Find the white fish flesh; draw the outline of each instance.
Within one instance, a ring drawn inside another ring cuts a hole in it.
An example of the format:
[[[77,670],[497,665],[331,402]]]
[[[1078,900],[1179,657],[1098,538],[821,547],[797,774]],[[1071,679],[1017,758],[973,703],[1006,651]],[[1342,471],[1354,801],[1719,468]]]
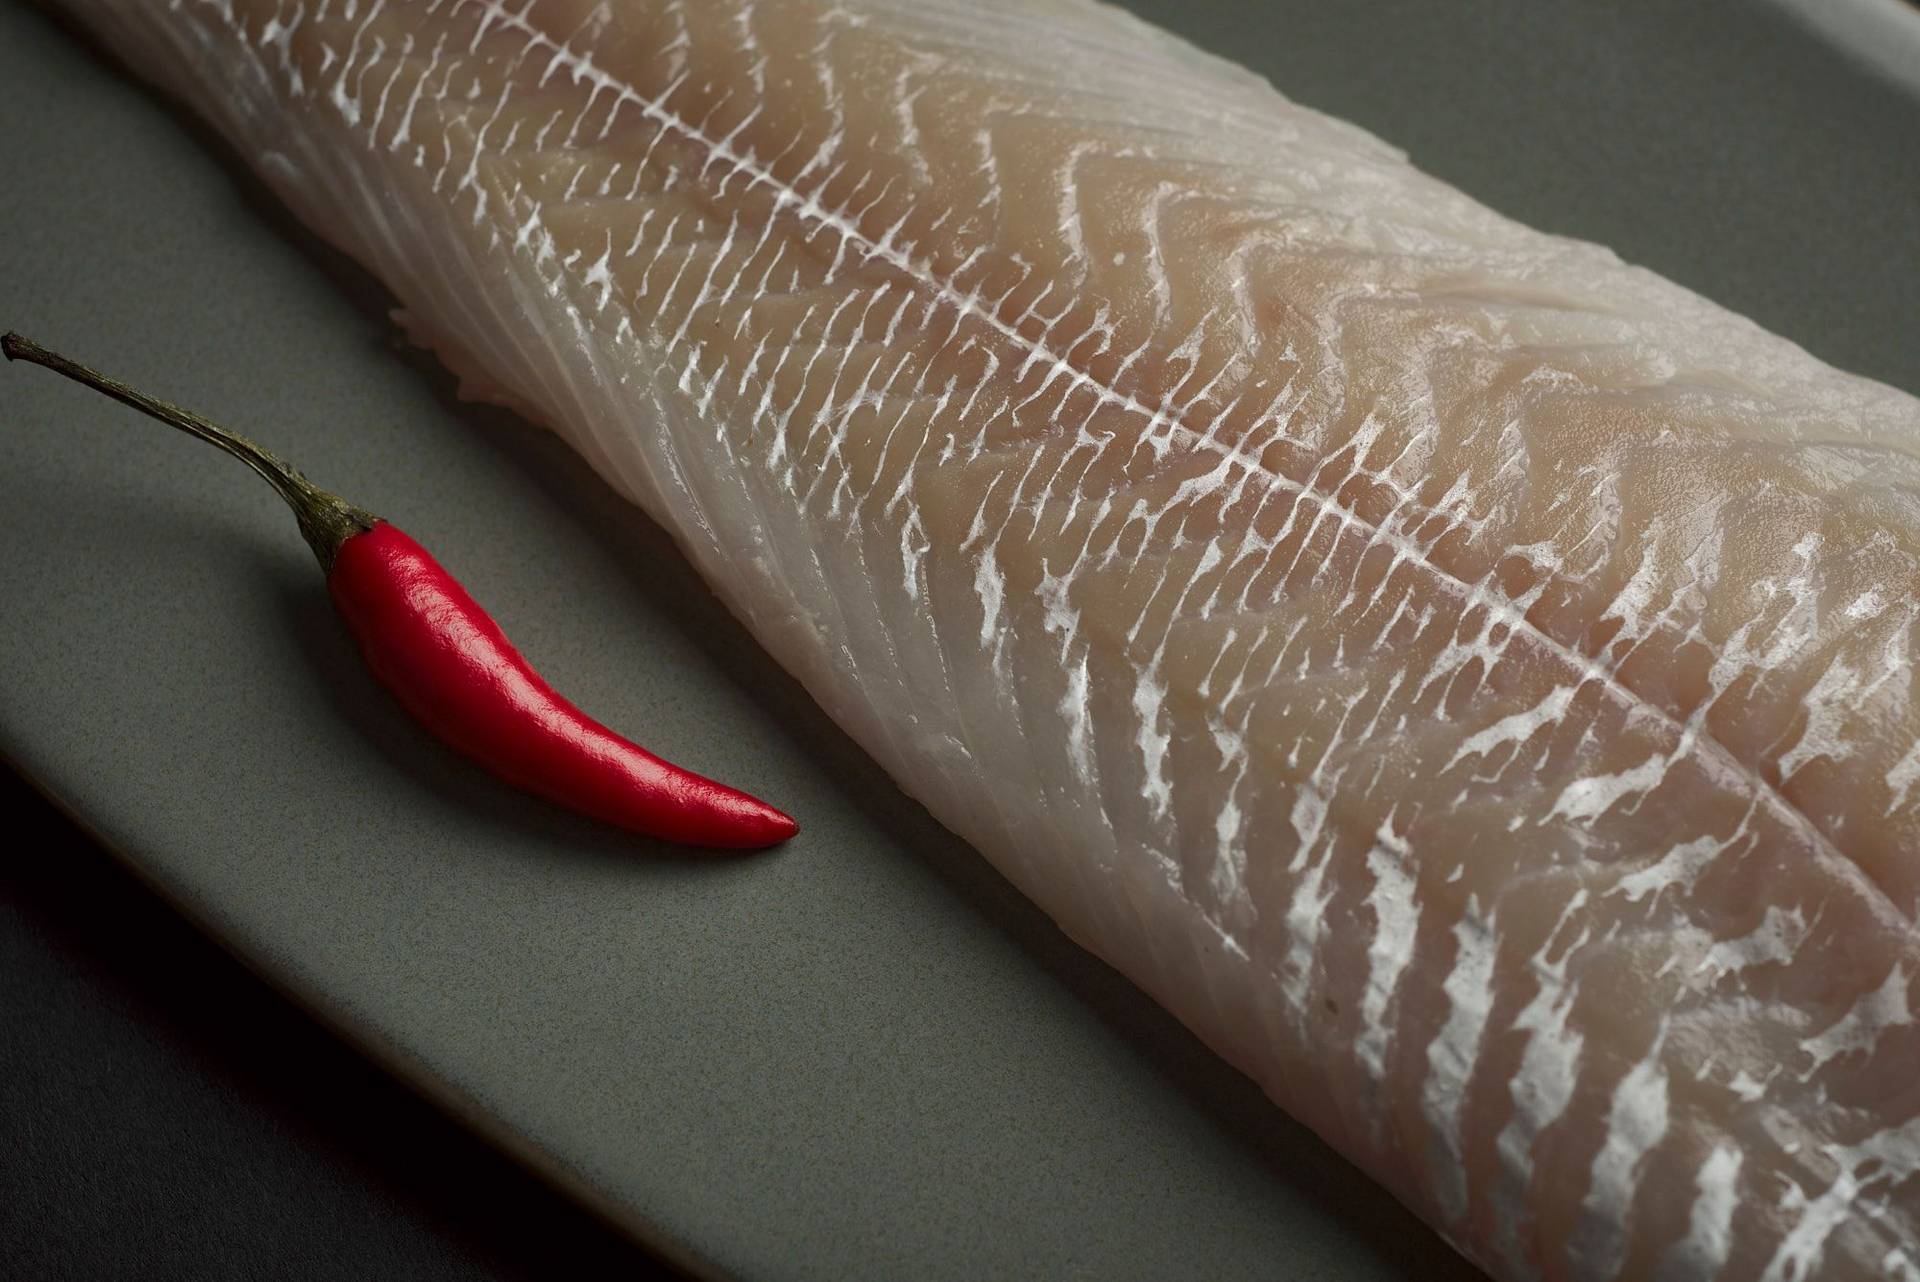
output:
[[[304,218],[390,285],[415,330],[473,385],[549,424],[665,527],[756,635],[897,778],[1055,917],[1498,1277],[1685,1279],[1920,1278],[1920,675],[1920,401],[1847,374],[1599,248],[1528,231],[1415,170],[1394,149],[1112,9],[1064,0],[61,0],[124,57],[204,113]]]

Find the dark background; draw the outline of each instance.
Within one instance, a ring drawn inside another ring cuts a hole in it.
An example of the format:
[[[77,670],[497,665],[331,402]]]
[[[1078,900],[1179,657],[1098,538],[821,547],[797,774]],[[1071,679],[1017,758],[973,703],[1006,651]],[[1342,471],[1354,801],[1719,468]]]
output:
[[[649,1255],[448,1118],[321,1027],[185,921],[11,770],[0,766],[0,824],[16,835],[0,865],[0,1151],[0,1280],[373,1277],[414,1280],[674,1276]]]

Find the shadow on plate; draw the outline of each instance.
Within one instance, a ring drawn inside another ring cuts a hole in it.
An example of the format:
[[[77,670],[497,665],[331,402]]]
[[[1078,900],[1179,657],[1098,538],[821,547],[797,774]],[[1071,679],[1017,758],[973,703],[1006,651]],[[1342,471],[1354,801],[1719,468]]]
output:
[[[374,1275],[441,1278],[541,1279],[552,1275],[555,1242],[564,1242],[576,1274],[643,1279],[679,1276],[362,1056],[198,931],[22,780],[0,763],[0,813],[32,835],[18,858],[0,859],[0,1013],[31,1036],[0,1038],[0,1187],[9,1191],[0,1219],[0,1254],[8,1277],[123,1276],[229,1278],[259,1276],[267,1259],[279,1277]]]

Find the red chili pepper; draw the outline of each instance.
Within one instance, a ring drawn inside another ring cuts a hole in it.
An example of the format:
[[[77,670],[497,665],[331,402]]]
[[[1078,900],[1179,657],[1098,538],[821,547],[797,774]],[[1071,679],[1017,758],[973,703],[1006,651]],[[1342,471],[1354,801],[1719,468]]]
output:
[[[692,845],[734,849],[760,848],[783,841],[798,832],[793,819],[756,798],[666,762],[600,725],[552,690],[515,649],[495,623],[425,549],[399,529],[315,486],[284,462],[255,444],[185,409],[156,400],[9,332],[0,341],[5,357],[41,364],[221,448],[250,465],[287,500],[327,576],[330,595],[371,669],[412,715],[444,741],[518,787],[605,821],[657,838]]]

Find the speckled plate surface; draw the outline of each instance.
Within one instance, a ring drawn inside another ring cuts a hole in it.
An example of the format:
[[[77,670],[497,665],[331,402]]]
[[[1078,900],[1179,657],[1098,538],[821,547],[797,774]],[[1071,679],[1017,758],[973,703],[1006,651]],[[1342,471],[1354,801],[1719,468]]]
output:
[[[393,518],[439,552],[557,684],[617,727],[790,808],[807,831],[774,856],[713,862],[677,858],[502,790],[415,730],[366,677],[332,616],[317,572],[277,499],[233,463],[38,370],[0,372],[0,749],[196,920],[393,1069],[673,1258],[700,1271],[758,1277],[978,1276],[1428,1278],[1469,1275],[1443,1245],[1119,978],[1080,952],[847,742],[709,597],[663,536],[551,439],[500,413],[458,405],[431,362],[396,350],[379,288],[296,230],[206,137],[29,8],[0,9],[0,321],[257,434],[326,484]],[[1465,189],[1534,224],[1603,241],[1852,369],[1920,391],[1920,72],[1782,1],[1180,3],[1136,7],[1264,71],[1295,97],[1374,128]],[[1846,0],[1882,22],[1920,22],[1899,0]]]

